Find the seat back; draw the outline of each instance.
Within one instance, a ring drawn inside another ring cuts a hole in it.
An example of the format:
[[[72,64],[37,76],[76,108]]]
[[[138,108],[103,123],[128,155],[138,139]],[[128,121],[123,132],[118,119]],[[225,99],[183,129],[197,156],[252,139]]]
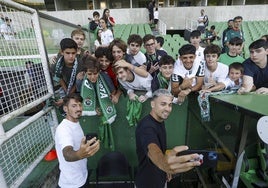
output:
[[[132,176],[131,167],[125,155],[120,152],[114,151],[115,152],[110,152],[102,156],[98,163],[96,171],[96,181],[98,184],[99,178],[103,177],[112,178],[116,179],[122,177],[130,179],[131,182],[132,180]]]

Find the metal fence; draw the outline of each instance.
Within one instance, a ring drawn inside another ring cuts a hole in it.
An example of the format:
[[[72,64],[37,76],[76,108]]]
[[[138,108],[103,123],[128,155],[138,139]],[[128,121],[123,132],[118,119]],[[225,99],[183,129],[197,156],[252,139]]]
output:
[[[54,144],[51,128],[55,128],[57,124],[57,117],[55,112],[51,107],[45,106],[46,102],[53,94],[53,89],[50,77],[47,57],[41,32],[38,13],[34,10],[13,2],[9,1],[0,0],[0,14],[1,18],[0,29],[1,33],[0,38],[0,134],[0,185],[2,188],[9,187],[18,187],[20,184],[51,148]]]

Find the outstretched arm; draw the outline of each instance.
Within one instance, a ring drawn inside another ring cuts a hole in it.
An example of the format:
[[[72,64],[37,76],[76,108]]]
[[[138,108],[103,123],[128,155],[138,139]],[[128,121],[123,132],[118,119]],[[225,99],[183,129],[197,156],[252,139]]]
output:
[[[124,60],[120,60],[118,61],[113,65],[116,67],[126,67],[130,70],[138,75],[143,77],[147,77],[149,73],[141,66],[139,67],[133,65]]]
[[[169,174],[174,174],[178,173],[185,172],[192,169],[193,167],[201,165],[199,161],[195,161],[191,162],[189,161],[198,157],[198,154],[193,154],[181,156],[177,156],[177,153],[188,149],[188,147],[186,146],[178,146],[174,148],[166,154],[163,154],[161,150],[156,144],[152,143],[148,145],[148,156],[153,163],[159,168]]]

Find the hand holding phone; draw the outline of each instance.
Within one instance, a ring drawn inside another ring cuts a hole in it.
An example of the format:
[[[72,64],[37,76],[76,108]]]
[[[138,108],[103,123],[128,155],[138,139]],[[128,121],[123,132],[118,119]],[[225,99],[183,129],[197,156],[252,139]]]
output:
[[[180,152],[175,155],[180,156],[192,154],[198,153],[199,157],[195,159],[190,161],[191,162],[195,161],[199,161],[201,163],[200,167],[203,168],[209,167],[211,168],[215,168],[217,166],[217,162],[218,158],[217,153],[215,151],[203,150],[187,150]]]
[[[98,134],[96,133],[89,133],[87,134],[86,135],[86,139],[85,143],[87,143],[87,141],[92,139],[92,138],[96,137],[97,140],[98,138]],[[94,144],[93,142],[91,145]]]

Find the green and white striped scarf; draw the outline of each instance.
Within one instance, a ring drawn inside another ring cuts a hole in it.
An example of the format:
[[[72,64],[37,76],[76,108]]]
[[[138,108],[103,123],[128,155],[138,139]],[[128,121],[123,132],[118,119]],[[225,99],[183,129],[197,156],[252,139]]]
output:
[[[61,73],[62,75],[62,71],[64,64],[64,58],[62,55],[57,62],[55,68],[55,75],[53,76],[53,80],[57,83],[59,83],[61,78],[62,78]],[[71,75],[70,80],[68,84],[67,91],[66,90],[66,95],[68,95],[75,81],[76,77],[76,75],[78,64],[77,58],[75,58],[74,64],[73,66]]]

